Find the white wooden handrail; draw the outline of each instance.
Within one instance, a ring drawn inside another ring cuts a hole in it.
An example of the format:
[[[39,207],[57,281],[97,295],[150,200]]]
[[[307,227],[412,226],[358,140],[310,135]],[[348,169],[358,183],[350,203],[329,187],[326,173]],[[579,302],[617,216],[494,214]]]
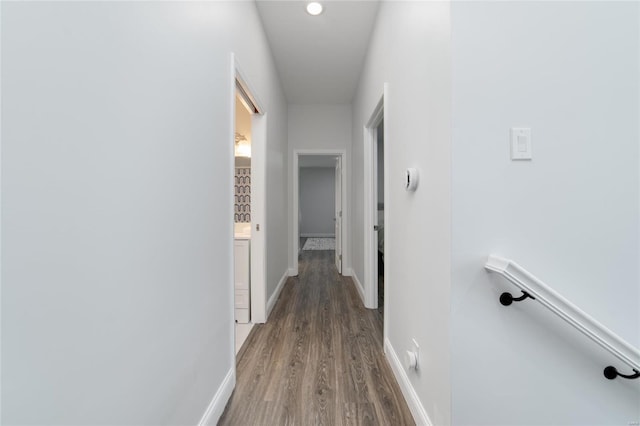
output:
[[[501,275],[530,296],[612,354],[637,372],[640,371],[640,351],[634,347],[544,283],[513,261],[494,255],[490,255],[485,265],[486,269]],[[628,378],[637,378],[633,376],[625,376],[618,373],[616,374]],[[605,368],[605,377],[610,378],[616,378],[608,376]],[[616,371],[613,367],[606,368]]]

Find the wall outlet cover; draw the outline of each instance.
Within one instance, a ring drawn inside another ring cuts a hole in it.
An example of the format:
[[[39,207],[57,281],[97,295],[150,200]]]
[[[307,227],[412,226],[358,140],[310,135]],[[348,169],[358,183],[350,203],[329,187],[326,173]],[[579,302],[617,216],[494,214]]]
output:
[[[532,160],[531,128],[517,128],[513,127],[511,131],[510,143],[511,147],[511,160]]]

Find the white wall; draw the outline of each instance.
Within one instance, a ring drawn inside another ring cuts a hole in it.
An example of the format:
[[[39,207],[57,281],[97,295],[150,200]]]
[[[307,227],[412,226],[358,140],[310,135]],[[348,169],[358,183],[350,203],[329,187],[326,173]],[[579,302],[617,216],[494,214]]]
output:
[[[280,213],[286,199],[286,108],[253,2],[166,3],[84,3],[2,3],[2,424],[197,424],[227,374],[234,371],[232,293],[232,163],[231,54],[233,50],[269,114],[268,187],[273,207],[268,212],[268,278],[286,270],[286,222]]]
[[[455,425],[584,425],[627,424],[640,420],[639,381],[605,380],[601,370],[610,363],[625,371],[629,370],[535,303],[526,302],[505,309],[498,302],[499,293],[516,289],[481,269],[488,253],[496,253],[515,260],[635,346],[640,344],[638,205],[639,75],[638,2],[452,2],[453,91],[453,207],[452,310],[452,420]],[[511,162],[509,158],[509,127],[532,127],[533,162]]]
[[[335,168],[317,167],[301,167],[299,171],[299,206],[301,222],[299,228],[300,236],[315,237],[330,237],[335,236],[335,225],[334,221],[335,213]]]
[[[348,165],[351,154],[351,105],[299,105],[291,104],[288,108],[288,135],[289,163],[288,167],[289,179],[289,190],[288,205],[293,206],[293,150],[345,150],[347,154],[346,162],[347,166],[345,188],[350,183],[352,174]],[[347,273],[350,269],[350,235],[345,235],[343,243],[343,271]],[[290,242],[293,238],[294,219],[292,209],[289,209],[288,218],[290,224],[288,233]],[[343,206],[343,222],[349,223],[350,212],[348,206]],[[293,247],[289,243],[289,259],[293,259]],[[292,270],[297,265],[289,265]]]
[[[383,84],[388,83],[387,109],[385,113],[385,154],[388,161],[386,209],[390,219],[385,225],[385,238],[388,244],[385,254],[385,267],[389,280],[385,282],[388,304],[384,311],[389,326],[387,337],[396,354],[404,355],[414,337],[421,346],[421,367],[418,373],[406,371],[421,404],[435,424],[450,424],[449,311],[450,273],[450,104],[451,96],[449,44],[449,4],[445,2],[383,2],[380,7],[377,23],[353,107],[352,213],[353,270],[361,282],[364,276],[363,217],[363,127],[369,120],[383,93]],[[417,167],[421,176],[421,183],[415,194],[404,191],[404,172],[407,167]]]

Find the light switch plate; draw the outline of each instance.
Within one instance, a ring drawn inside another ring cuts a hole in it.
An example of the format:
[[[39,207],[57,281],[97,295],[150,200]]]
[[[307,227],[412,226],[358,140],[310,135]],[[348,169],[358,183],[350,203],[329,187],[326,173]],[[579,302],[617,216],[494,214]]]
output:
[[[511,128],[511,160],[532,160],[531,128]]]

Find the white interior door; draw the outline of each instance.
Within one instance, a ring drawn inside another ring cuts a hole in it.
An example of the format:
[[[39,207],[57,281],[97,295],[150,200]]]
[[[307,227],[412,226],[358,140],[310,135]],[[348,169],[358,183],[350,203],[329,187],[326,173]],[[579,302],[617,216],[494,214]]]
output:
[[[372,176],[371,180],[372,192],[371,215],[373,219],[373,227],[368,228],[371,233],[372,245],[372,252],[370,254],[372,265],[372,274],[371,278],[372,286],[375,290],[372,302],[372,307],[377,310],[378,306],[378,297],[377,297],[379,282],[379,267],[378,263],[379,241],[379,227],[378,202],[379,204],[378,195],[378,137],[379,128],[377,126],[373,131],[372,165]]]
[[[335,177],[335,214],[334,218],[335,224],[335,263],[339,274],[342,274],[342,171],[341,156],[336,156]]]
[[[265,183],[266,171],[266,116],[255,113],[252,117],[251,125],[252,129],[251,188],[251,218],[250,271],[251,290],[250,294],[251,308],[251,323],[265,323],[268,315],[266,308],[267,302],[266,275],[266,196],[266,187]]]
[[[365,127],[363,152],[364,156],[364,191],[363,195],[364,201],[363,229],[364,237],[364,279],[363,286],[365,307],[371,309],[378,309],[378,232],[377,191],[378,166],[377,149],[378,128],[384,117],[384,96],[377,105]],[[388,223],[384,223],[386,227],[385,238],[388,242],[389,231]],[[384,88],[385,94],[387,89],[385,84]],[[384,176],[385,182],[388,176]],[[385,328],[387,315],[385,318]]]

